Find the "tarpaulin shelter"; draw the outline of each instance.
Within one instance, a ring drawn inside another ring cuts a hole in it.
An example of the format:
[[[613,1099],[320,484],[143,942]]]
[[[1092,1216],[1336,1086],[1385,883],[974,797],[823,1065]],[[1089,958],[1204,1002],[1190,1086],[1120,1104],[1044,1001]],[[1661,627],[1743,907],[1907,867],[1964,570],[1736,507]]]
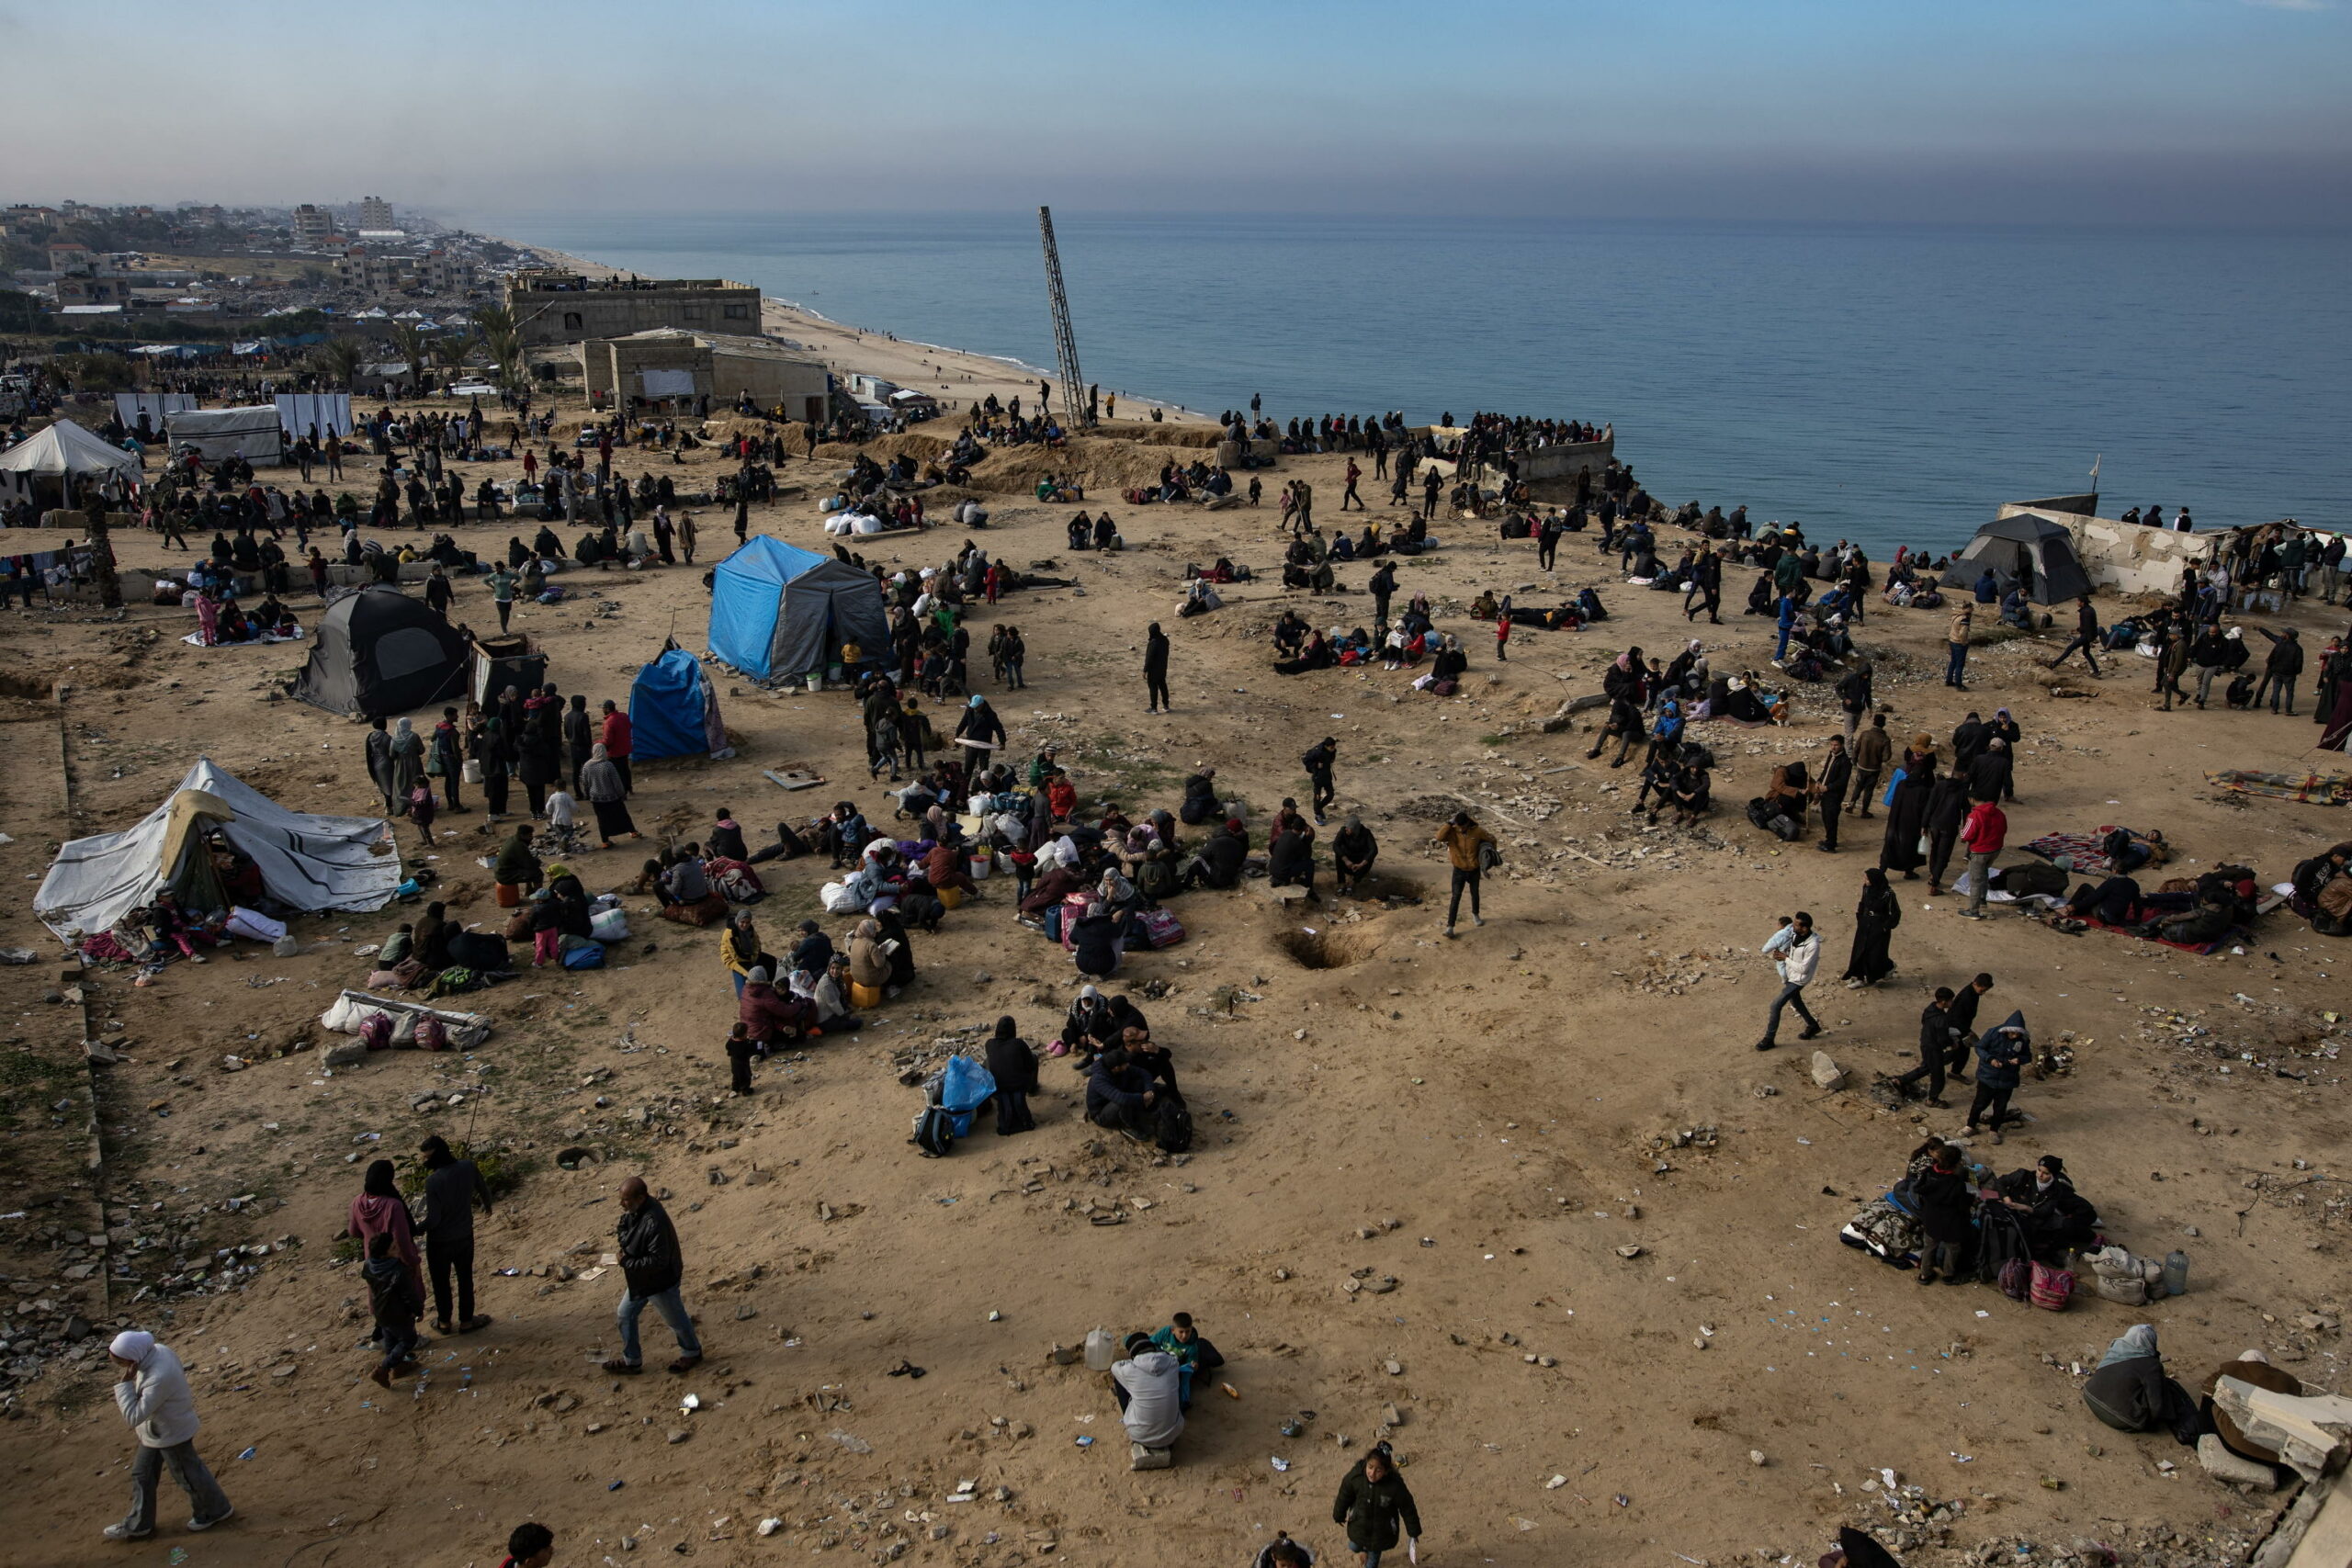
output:
[[[257,464],[277,464],[282,459],[281,423],[278,409],[272,404],[214,410],[190,410],[171,414],[166,421],[166,441],[175,453],[192,446],[206,461],[217,461],[234,457]]]
[[[68,493],[68,480],[88,475],[118,475],[131,484],[141,479],[139,457],[117,447],[73,421],[60,419],[0,455],[0,493],[21,497],[32,494],[36,480],[49,479],[58,487],[62,504],[71,510],[73,499]]]
[[[671,643],[656,660],[641,667],[632,685],[628,705],[633,758],[641,761],[680,756],[731,756],[714,686],[699,660]]]
[[[173,891],[188,909],[206,910],[225,907],[206,840],[213,831],[254,863],[268,897],[286,907],[305,912],[375,910],[390,901],[403,875],[388,825],[382,818],[322,816],[292,811],[268,798],[206,759],[197,761],[172,795],[130,829],[66,841],[34,897],[34,914],[61,937],[103,931],[163,891]]]
[[[475,637],[473,647],[474,667],[470,685],[474,700],[488,708],[510,687],[527,694],[545,684],[548,658],[524,633],[509,633]]]
[[[854,641],[870,659],[878,658],[890,642],[881,588],[872,576],[851,563],[797,547],[765,536],[757,536],[720,562],[715,572],[708,637],[710,652],[752,678],[789,677],[823,670],[840,660],[842,645]]]
[[[273,399],[281,426],[291,440],[310,434],[313,426],[320,434],[347,435],[355,427],[349,391],[317,393],[278,393]]]
[[[318,620],[317,641],[307,664],[288,688],[291,695],[328,710],[368,718],[408,712],[434,704],[454,703],[466,697],[472,651],[466,639],[438,614],[388,584],[357,588],[333,600]]]
[[[2064,526],[2031,515],[2017,515],[1987,523],[1953,558],[1939,581],[1946,587],[1971,588],[1988,564],[1999,578],[2016,578],[2023,583],[2028,600],[2041,604],[2062,604],[2090,593],[2093,586],[2078,559],[2071,534]]]

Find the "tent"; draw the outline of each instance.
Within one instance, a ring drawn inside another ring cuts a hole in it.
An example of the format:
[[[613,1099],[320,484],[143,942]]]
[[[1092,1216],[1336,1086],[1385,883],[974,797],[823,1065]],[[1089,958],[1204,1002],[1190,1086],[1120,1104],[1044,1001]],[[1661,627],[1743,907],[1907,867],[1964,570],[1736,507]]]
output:
[[[174,453],[191,446],[209,462],[236,457],[252,463],[277,464],[282,460],[281,424],[278,410],[272,404],[214,410],[191,410],[171,414],[166,423],[167,443]]]
[[[1954,558],[1939,581],[1946,587],[1971,588],[1988,564],[1999,578],[2022,580],[2029,601],[2045,605],[2064,603],[2090,593],[2093,588],[2076,556],[2072,536],[2065,527],[2038,517],[2020,514],[1986,523]]]
[[[390,901],[403,876],[388,824],[381,818],[320,816],[288,810],[205,759],[198,760],[167,800],[130,829],[67,841],[33,899],[36,916],[62,938],[102,931],[164,889],[174,891],[190,909],[219,908],[224,903],[203,840],[216,829],[229,845],[254,862],[268,897],[299,911],[374,911]]]
[[[291,695],[332,711],[370,718],[408,712],[431,705],[459,702],[466,696],[471,651],[464,637],[420,600],[409,598],[391,585],[377,584],[356,589],[334,599],[319,619],[316,643],[307,664],[288,688]]]
[[[871,660],[888,648],[889,637],[883,597],[876,579],[849,562],[801,549],[766,536],[757,536],[716,568],[708,637],[710,652],[752,678],[795,677],[838,663],[842,644],[855,641]]]
[[[656,660],[641,667],[633,683],[628,705],[633,758],[640,761],[679,756],[731,756],[714,687],[699,660],[671,643]]]
[[[114,446],[74,422],[60,419],[0,455],[0,494],[28,496],[37,479],[59,482],[62,495],[66,476],[119,474],[128,482],[136,483],[141,478],[139,457]],[[71,497],[62,502],[70,510]]]

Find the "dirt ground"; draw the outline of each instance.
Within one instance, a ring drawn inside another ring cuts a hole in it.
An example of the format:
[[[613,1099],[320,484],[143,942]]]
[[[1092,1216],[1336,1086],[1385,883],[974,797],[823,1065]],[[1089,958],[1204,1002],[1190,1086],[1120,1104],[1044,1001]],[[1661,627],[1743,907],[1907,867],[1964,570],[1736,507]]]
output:
[[[25,897],[0,912],[0,944],[39,946],[40,965],[0,970],[14,1022],[6,1105],[13,1388],[0,1432],[22,1562],[495,1564],[513,1523],[548,1523],[565,1567],[639,1560],[1243,1564],[1280,1528],[1341,1562],[1329,1502],[1346,1467],[1387,1428],[1425,1518],[1424,1563],[1811,1562],[1846,1522],[1875,1528],[1906,1561],[2232,1562],[2278,1505],[2208,1481],[2185,1450],[2098,1426],[2072,1370],[2144,1315],[2185,1382],[2256,1345],[2319,1387],[2337,1388],[2345,1213],[2340,948],[2280,911],[2239,950],[2202,958],[2098,931],[2069,938],[2006,909],[1980,925],[1906,883],[1894,980],[1852,993],[1838,983],[1876,825],[1849,823],[1843,853],[1775,843],[1738,813],[1777,758],[1820,753],[1835,699],[1802,686],[1787,729],[1713,728],[1722,810],[1691,833],[1635,823],[1633,778],[1540,724],[1625,645],[1676,647],[1679,601],[1617,585],[1587,537],[1566,540],[1557,578],[1470,521],[1399,572],[1473,654],[1464,695],[1434,700],[1379,670],[1276,676],[1264,630],[1289,595],[1261,580],[1203,619],[1176,619],[1183,563],[1227,554],[1279,580],[1276,513],[1114,506],[1126,553],[1069,558],[1062,507],[1003,504],[978,543],[1083,587],[1015,594],[972,623],[1023,627],[1031,689],[995,696],[1020,757],[1054,739],[1088,794],[1172,807],[1184,772],[1208,759],[1259,820],[1305,784],[1298,753],[1336,736],[1341,799],[1380,836],[1387,901],[1283,909],[1256,882],[1174,902],[1190,939],[1121,975],[1175,1055],[1202,1136],[1173,1160],[1086,1126],[1080,1075],[1049,1061],[1035,1134],[1001,1143],[983,1127],[940,1161],[907,1143],[921,1095],[899,1073],[1006,1012],[1042,1047],[1078,981],[994,884],[916,947],[922,976],[862,1033],[767,1064],[752,1100],[728,1100],[721,1043],[734,1011],[716,936],[645,919],[602,973],[526,976],[472,998],[497,1030],[466,1057],[398,1054],[327,1075],[318,1016],[407,909],[299,920],[297,957],[250,946],[135,990],[119,973],[91,982],[91,1028],[119,1021],[120,1064],[98,1069],[106,1186],[92,1191],[79,1017]],[[187,649],[191,612],[140,607],[6,616],[5,872],[28,893],[59,840],[135,822],[202,752],[290,807],[370,812],[359,724],[271,695],[305,648]],[[1838,1228],[1957,1115],[1882,1105],[1871,1080],[1910,1065],[1922,990],[1981,970],[2075,1066],[2018,1093],[2032,1123],[1982,1156],[2006,1170],[2055,1150],[2121,1242],[2192,1258],[2189,1294],[2139,1313],[2087,1298],[2053,1315],[1981,1287],[1929,1291],[1837,1242]],[[2308,720],[2151,708],[2144,660],[2059,699],[2030,661],[2050,638],[1980,649],[1968,698],[1940,687],[1942,615],[1874,608],[1863,634],[1899,735],[2006,705],[2025,728],[2009,841],[2118,821],[2164,828],[2188,869],[2242,860],[2273,881],[2346,829],[2324,808],[2218,794],[2204,769],[2311,766]],[[361,1283],[332,1247],[365,1162],[440,1131],[502,1152],[524,1175],[478,1235],[483,1333],[437,1342],[390,1398],[365,1381]],[[736,759],[640,768],[638,824],[694,838],[722,804],[757,826],[847,796],[887,815],[845,694],[773,694],[718,673]],[[235,1522],[196,1537],[168,1487],[155,1539],[131,1551],[98,1539],[123,1506],[131,1441],[106,1394],[102,1340],[119,1323],[154,1328],[186,1360]],[[564,691],[616,698],[666,636],[703,648],[701,570],[565,574],[579,598],[518,612]],[[691,1375],[611,1379],[615,1188],[635,1171],[668,1196],[709,1359]],[[1047,1355],[1093,1328],[1152,1328],[1188,1310],[1230,1359],[1196,1403],[1173,1470],[1134,1474],[1103,1380]],[[1818,1090],[1806,1050],[1751,1051],[1774,980],[1755,948],[1797,907],[1826,932],[1814,1001],[1849,1089]],[[1504,841],[1484,926],[1442,941],[1437,821],[1466,800]],[[1615,614],[1588,633],[1520,634],[1503,665],[1464,607],[1481,587],[1549,603],[1589,583]],[[488,827],[466,813],[440,818],[442,892],[469,919],[489,918]],[[1146,622],[1173,636],[1173,715],[1135,708]],[[763,932],[813,913],[821,864],[773,865]],[[97,1331],[77,1359],[40,1348],[34,1301],[71,1302]],[[1700,633],[1719,662],[1764,666],[1765,626],[1735,615]],[[759,530],[824,547],[806,494],[754,513]],[[880,544],[895,565],[944,561],[966,536],[955,528]],[[578,860],[592,890],[631,876],[650,844]],[[1316,457],[1265,476],[1312,478],[1329,519],[1343,458]],[[1360,566],[1316,623],[1368,621]],[[797,764],[831,783],[788,797],[761,773]],[[489,622],[486,591],[466,582],[457,615]],[[514,528],[462,530],[487,555]],[[705,509],[706,560],[728,527]]]

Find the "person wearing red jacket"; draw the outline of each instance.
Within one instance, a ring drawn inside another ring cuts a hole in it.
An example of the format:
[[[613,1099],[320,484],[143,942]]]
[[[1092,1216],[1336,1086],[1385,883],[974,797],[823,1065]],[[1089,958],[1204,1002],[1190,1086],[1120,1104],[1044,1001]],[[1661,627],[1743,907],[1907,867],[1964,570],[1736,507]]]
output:
[[[818,1021],[807,1001],[778,990],[771,984],[768,971],[762,967],[750,970],[739,1003],[739,1019],[745,1026],[754,1052],[763,1057],[795,1044]]]
[[[631,769],[632,733],[630,722],[627,715],[619,711],[614,702],[607,700],[602,704],[603,719],[600,739],[605,750],[606,758],[614,763],[621,776],[625,790],[633,795],[633,776]]]
[[[2007,819],[1996,800],[1982,799],[1972,808],[1960,831],[1960,840],[1967,851],[1967,871],[1971,885],[1970,900],[1961,912],[1965,918],[1983,919],[1982,907],[1985,898],[1993,862],[2004,845]]]

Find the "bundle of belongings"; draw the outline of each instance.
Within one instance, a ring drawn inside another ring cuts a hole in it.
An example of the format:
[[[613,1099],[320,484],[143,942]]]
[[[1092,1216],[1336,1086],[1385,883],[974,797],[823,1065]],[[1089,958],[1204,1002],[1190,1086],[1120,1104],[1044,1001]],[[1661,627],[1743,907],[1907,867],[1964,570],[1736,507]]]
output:
[[[2138,831],[2120,826],[2104,825],[2088,833],[2054,832],[2043,835],[2023,846],[2026,852],[2041,857],[2057,867],[2081,874],[2129,874],[2148,866],[2160,865],[2169,857],[2169,847],[2161,830]]]
[[[2352,806],[2352,775],[2292,774],[2236,770],[2208,771],[2205,777],[2218,787],[2235,793],[2325,806]]]
[[[1939,1255],[1946,1284],[1974,1281],[1996,1285],[2011,1297],[2060,1310],[2072,1293],[2073,1279],[2067,1266],[2074,1252],[2107,1247],[2097,1209],[2079,1195],[2056,1155],[1997,1178],[1983,1164],[1966,1162],[1956,1146],[1932,1137],[1912,1152],[1905,1176],[1884,1194],[1864,1204],[1840,1232],[1841,1242],[1898,1269],[1927,1268]]]
[[[321,1018],[322,1026],[335,1032],[356,1036],[368,1049],[473,1050],[483,1044],[492,1032],[492,1020],[481,1013],[450,1011],[355,990],[345,990]]]

